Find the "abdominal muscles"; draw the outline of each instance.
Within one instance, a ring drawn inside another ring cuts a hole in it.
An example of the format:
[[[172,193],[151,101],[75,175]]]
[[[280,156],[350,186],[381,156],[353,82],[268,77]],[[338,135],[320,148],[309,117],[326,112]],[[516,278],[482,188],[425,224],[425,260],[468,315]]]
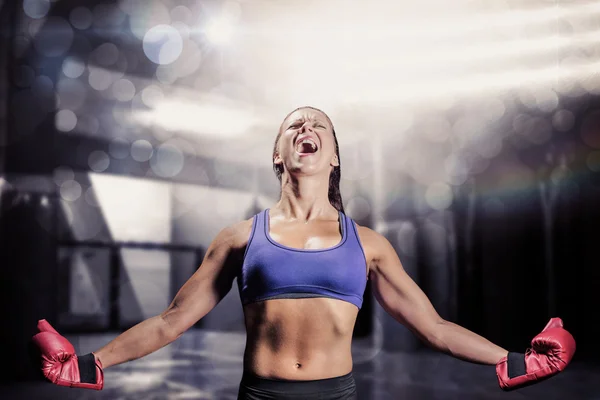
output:
[[[264,378],[298,380],[324,379],[344,375],[352,370],[351,348],[352,334],[358,311],[357,307],[350,303],[335,299],[325,298],[305,298],[303,299],[275,299],[249,304],[244,307],[247,335],[247,340],[244,358],[244,369]]]

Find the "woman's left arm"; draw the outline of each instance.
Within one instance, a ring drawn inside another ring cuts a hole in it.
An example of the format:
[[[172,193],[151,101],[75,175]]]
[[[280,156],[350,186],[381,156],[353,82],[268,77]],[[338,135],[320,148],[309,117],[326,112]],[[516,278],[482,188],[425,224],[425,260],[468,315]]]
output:
[[[369,229],[366,233],[370,257],[369,274],[375,296],[386,311],[403,324],[433,348],[458,358],[471,362],[490,365],[496,364],[496,373],[500,387],[504,390],[514,390],[546,379],[564,370],[573,357],[577,345],[572,335],[563,328],[563,321],[559,318],[552,318],[541,332],[532,339],[531,348],[524,353],[509,352],[477,334],[441,318],[435,310],[428,298],[404,270],[394,249],[386,238]]]
[[[477,334],[456,324],[445,320],[440,317],[425,294],[405,271],[395,250],[385,237],[369,229],[369,247],[371,251],[370,269],[369,276],[374,294],[378,301],[387,312],[399,322],[403,324],[429,346],[457,358],[476,363],[494,365],[509,352]]]

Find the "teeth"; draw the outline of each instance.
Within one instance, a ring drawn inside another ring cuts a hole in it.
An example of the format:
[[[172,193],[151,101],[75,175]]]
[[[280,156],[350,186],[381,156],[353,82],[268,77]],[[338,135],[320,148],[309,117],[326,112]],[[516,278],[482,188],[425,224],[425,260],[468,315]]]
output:
[[[304,139],[298,143],[297,146],[300,146],[305,143],[309,143],[314,151],[315,149],[316,151],[317,148],[316,144],[310,139]]]

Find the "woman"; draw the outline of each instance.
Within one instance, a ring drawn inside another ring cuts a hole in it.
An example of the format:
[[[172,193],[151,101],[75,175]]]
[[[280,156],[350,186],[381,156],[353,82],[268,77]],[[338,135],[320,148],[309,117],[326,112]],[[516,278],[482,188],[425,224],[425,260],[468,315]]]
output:
[[[359,226],[344,214],[340,192],[340,160],[338,144],[332,123],[326,114],[312,107],[303,107],[293,111],[284,119],[276,139],[273,154],[274,169],[281,183],[281,198],[275,206],[247,220],[223,229],[209,246],[201,266],[179,291],[170,306],[162,314],[146,320],[123,333],[99,350],[81,357],[75,355],[72,346],[43,320],[39,324],[41,332],[33,338],[43,352],[43,371],[47,378],[60,385],[101,389],[103,384],[102,369],[145,356],[174,341],[218,304],[229,291],[236,276],[243,305],[247,334],[243,376],[239,390],[239,399],[357,399],[356,387],[352,372],[351,344],[353,329],[367,280],[371,280],[375,296],[384,309],[431,347],[462,359],[477,363],[497,365],[498,381],[503,389],[513,389],[550,376],[564,369],[575,351],[575,343],[558,318],[552,319],[543,332],[534,339],[527,354],[511,353],[480,336],[440,317],[424,294],[405,272],[393,248],[385,238],[367,227]]]

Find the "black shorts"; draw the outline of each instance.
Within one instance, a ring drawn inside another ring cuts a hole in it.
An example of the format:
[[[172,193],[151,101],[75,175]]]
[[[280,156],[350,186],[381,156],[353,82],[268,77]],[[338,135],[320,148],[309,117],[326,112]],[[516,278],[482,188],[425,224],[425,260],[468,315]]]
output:
[[[294,380],[278,380],[263,378],[250,373],[244,372],[240,385],[238,395],[238,400],[298,400],[303,399],[310,400],[314,399],[323,400],[358,400],[355,380],[351,372],[345,375],[337,377],[317,380],[302,381]]]

